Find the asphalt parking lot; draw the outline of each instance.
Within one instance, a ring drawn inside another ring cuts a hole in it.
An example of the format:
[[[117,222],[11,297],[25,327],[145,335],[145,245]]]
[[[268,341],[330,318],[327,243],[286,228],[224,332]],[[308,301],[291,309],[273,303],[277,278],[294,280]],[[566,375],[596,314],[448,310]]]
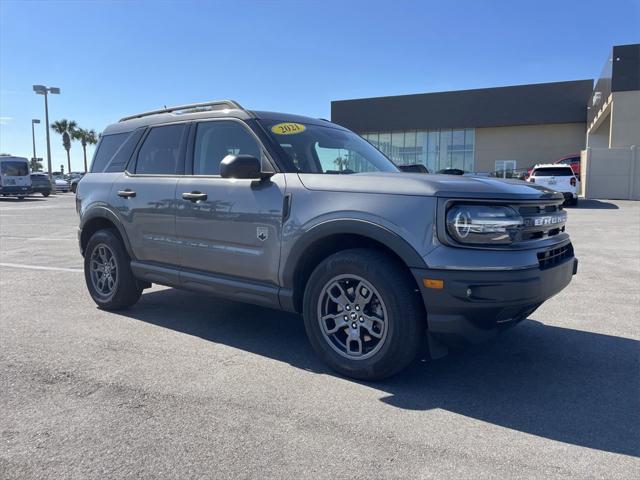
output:
[[[0,478],[261,478],[621,478],[639,478],[640,438],[640,202],[591,201],[569,211],[569,228],[580,263],[579,273],[569,287],[541,307],[526,321],[491,342],[451,354],[435,362],[419,361],[406,372],[387,381],[367,384],[334,376],[311,352],[301,320],[293,315],[160,287],[148,290],[134,308],[117,314],[98,310],[86,292],[76,240],[76,218],[73,194],[62,194],[46,199],[0,200]]]

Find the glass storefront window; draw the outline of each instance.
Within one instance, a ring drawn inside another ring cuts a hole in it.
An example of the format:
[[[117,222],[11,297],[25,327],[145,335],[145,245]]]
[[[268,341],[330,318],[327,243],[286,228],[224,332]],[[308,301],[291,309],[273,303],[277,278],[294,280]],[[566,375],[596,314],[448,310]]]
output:
[[[434,172],[438,170],[438,166],[439,146],[439,133],[436,129],[436,131],[428,131],[428,151],[427,168],[430,172]]]
[[[380,150],[394,162],[399,165],[404,165],[420,163],[425,165],[430,172],[436,172],[442,169],[455,168],[470,172],[474,172],[475,129],[442,129],[440,130],[388,132],[369,132],[362,136]]]
[[[405,165],[417,164],[416,155],[416,131],[407,131],[405,133],[403,157],[403,161]]]
[[[404,148],[404,132],[392,132],[391,137],[391,158],[394,163],[398,165],[402,165],[403,163],[402,153]]]
[[[438,160],[438,165],[437,170],[449,168],[451,157],[450,155],[452,142],[452,130],[440,130],[440,148]]]
[[[469,150],[473,151],[475,148],[475,130],[473,129],[466,129],[465,132],[465,150]]]
[[[370,133],[367,135],[367,139],[374,147],[378,148],[379,143],[378,140],[378,134],[377,132],[375,133]]]
[[[425,131],[417,131],[416,134],[416,163],[420,163],[428,167],[427,157],[428,137],[428,133]]]
[[[391,151],[391,133],[379,133],[379,137],[378,144],[377,148],[384,153],[387,157],[392,158]]]
[[[464,167],[464,152],[457,151],[455,151],[451,153],[449,166],[445,167],[446,168],[452,168],[456,169],[465,170]]]
[[[465,130],[452,130],[452,141],[451,152],[460,152],[465,150]]]

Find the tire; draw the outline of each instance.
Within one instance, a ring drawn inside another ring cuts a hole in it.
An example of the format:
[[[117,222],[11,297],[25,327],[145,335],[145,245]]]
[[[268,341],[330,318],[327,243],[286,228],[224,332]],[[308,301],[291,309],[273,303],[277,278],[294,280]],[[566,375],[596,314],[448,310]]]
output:
[[[122,242],[114,229],[102,229],[93,234],[89,241],[85,250],[84,265],[85,281],[90,294],[95,303],[101,308],[107,310],[120,310],[131,306],[137,302],[141,295],[142,290],[132,273],[130,265],[130,258],[126,251]]]
[[[46,192],[42,192],[42,196],[46,198],[47,197],[51,194],[50,193],[49,191],[44,191]]]
[[[75,184],[72,184],[70,188],[70,191],[74,193],[75,193],[77,188]]]
[[[311,344],[318,356],[334,370],[346,376],[362,380],[379,380],[390,376],[410,365],[423,345],[426,329],[425,312],[414,281],[406,270],[397,261],[378,251],[367,249],[353,249],[335,253],[320,263],[310,276],[304,293],[303,308],[305,328]],[[355,289],[362,291],[359,302],[355,295]],[[334,299],[340,294],[344,307]],[[368,302],[363,299],[362,295],[368,295]]]

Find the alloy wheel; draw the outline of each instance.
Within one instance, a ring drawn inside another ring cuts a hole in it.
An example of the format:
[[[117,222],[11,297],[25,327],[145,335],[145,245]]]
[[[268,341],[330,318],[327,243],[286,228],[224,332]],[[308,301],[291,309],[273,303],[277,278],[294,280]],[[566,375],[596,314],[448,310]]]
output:
[[[354,360],[363,360],[372,356],[381,349],[387,336],[388,328],[388,318],[387,309],[378,291],[366,280],[358,275],[348,274],[336,276],[326,283],[322,290],[317,307],[318,318],[323,337],[333,350],[342,356]]]
[[[92,284],[97,293],[103,297],[110,297],[115,291],[118,280],[118,271],[116,259],[112,249],[104,243],[100,243],[94,249],[90,258],[90,275]]]

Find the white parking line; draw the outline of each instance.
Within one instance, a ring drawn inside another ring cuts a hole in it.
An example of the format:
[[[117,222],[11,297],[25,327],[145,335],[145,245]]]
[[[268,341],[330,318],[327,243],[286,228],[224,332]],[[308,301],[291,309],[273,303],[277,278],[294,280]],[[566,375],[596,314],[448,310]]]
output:
[[[0,267],[18,268],[25,269],[41,270],[54,271],[61,271],[68,272],[81,273],[84,271],[81,269],[72,268],[56,267],[42,266],[21,264],[7,263],[0,263]]]
[[[15,240],[34,241],[77,241],[77,238],[52,237],[32,237],[34,238],[6,235],[0,235],[0,238],[5,239]]]

